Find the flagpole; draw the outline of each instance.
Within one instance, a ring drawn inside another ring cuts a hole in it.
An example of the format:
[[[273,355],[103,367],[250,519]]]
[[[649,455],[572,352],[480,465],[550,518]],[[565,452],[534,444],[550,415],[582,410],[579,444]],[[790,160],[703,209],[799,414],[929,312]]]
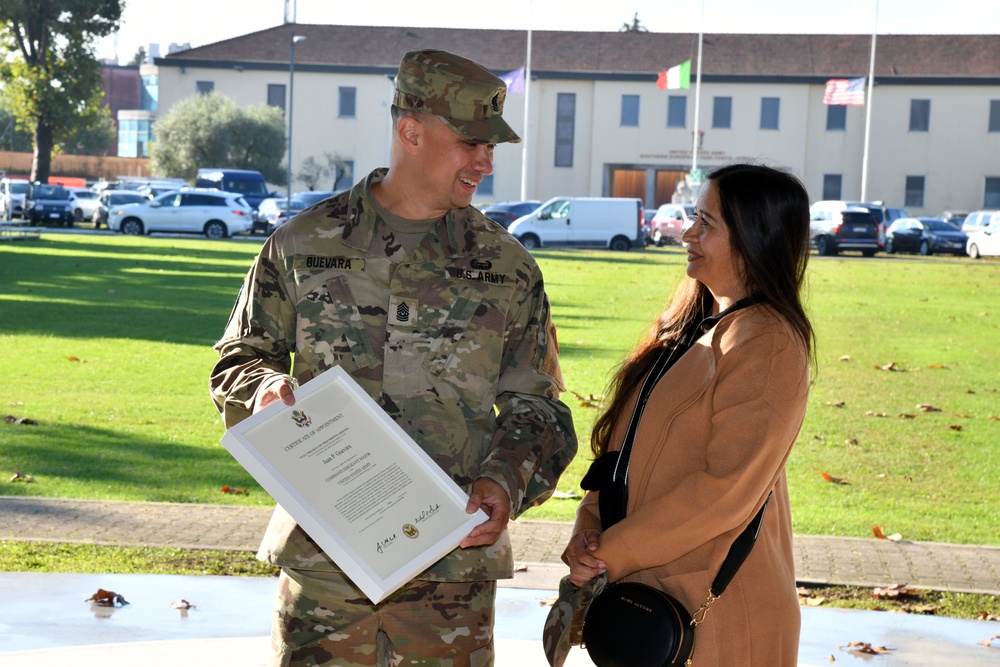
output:
[[[695,103],[693,129],[692,160],[692,164],[691,171],[694,172],[697,168],[697,161],[699,138],[698,131],[699,131],[700,85],[702,61],[702,52],[704,21],[704,0],[701,1],[701,24],[699,30],[695,93]]]
[[[520,193],[522,202],[528,199],[527,190],[528,154],[529,100],[531,81],[531,58],[532,36],[531,24],[532,14],[532,2],[529,0],[529,21],[527,35],[527,47],[524,77],[524,126],[522,134],[522,154],[521,187]]]
[[[867,180],[871,115],[873,99],[874,68],[875,64],[876,44],[878,17],[878,8],[879,0],[875,0],[875,22],[872,36],[870,64],[868,79],[868,87],[866,103],[866,115],[862,170],[860,198],[862,202],[867,201]]]

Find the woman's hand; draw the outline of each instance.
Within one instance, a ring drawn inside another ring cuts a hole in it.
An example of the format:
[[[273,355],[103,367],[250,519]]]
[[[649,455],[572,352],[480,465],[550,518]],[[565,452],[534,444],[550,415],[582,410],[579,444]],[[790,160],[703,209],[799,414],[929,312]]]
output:
[[[562,555],[562,559],[570,568],[570,582],[575,586],[579,587],[606,571],[606,564],[592,553],[599,548],[601,533],[596,530],[586,530],[574,536]]]

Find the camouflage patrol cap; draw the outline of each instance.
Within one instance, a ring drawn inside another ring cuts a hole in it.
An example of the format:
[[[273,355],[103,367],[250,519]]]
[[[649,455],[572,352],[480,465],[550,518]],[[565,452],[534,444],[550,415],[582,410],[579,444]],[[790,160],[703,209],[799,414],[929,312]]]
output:
[[[520,138],[501,117],[506,94],[506,86],[503,81],[475,62],[442,50],[426,49],[406,53],[402,58],[396,78],[394,105],[418,113],[438,115],[447,126],[465,139],[476,143],[495,144],[506,142],[520,143]]]

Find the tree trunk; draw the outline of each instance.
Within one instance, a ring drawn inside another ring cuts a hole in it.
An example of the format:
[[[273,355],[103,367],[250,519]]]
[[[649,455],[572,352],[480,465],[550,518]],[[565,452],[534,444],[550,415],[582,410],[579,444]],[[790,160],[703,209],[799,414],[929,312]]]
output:
[[[47,184],[51,171],[51,164],[53,145],[53,131],[51,126],[42,120],[36,121],[34,148],[31,175],[31,180]]]

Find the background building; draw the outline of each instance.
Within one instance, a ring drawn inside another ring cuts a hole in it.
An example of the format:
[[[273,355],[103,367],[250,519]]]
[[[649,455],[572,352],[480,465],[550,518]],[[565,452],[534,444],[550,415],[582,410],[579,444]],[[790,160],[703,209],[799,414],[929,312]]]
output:
[[[615,33],[534,31],[527,111],[524,93],[508,93],[504,116],[527,139],[526,146],[506,145],[497,148],[494,176],[480,187],[479,201],[520,199],[525,166],[525,198],[544,200],[554,196],[639,196],[649,208],[671,200],[692,165],[697,34],[622,32]],[[330,155],[349,168],[347,182],[388,163],[392,79],[404,51],[437,47],[471,57],[501,75],[525,66],[527,35],[525,31],[287,24],[156,59],[159,114],[187,96],[213,91],[231,97],[240,105],[269,104],[294,111],[293,174],[309,156],[323,164]],[[785,35],[705,34],[698,125],[700,137],[698,168],[709,169],[736,160],[758,160],[793,172],[804,181],[813,200],[860,198],[867,106],[826,106],[823,99],[827,79],[867,76],[871,51],[870,35]],[[866,196],[920,215],[1000,205],[1000,35],[882,35],[877,40]],[[656,86],[657,73],[692,58],[691,89],[663,91]],[[288,101],[292,37],[305,37],[294,49],[294,101]]]

